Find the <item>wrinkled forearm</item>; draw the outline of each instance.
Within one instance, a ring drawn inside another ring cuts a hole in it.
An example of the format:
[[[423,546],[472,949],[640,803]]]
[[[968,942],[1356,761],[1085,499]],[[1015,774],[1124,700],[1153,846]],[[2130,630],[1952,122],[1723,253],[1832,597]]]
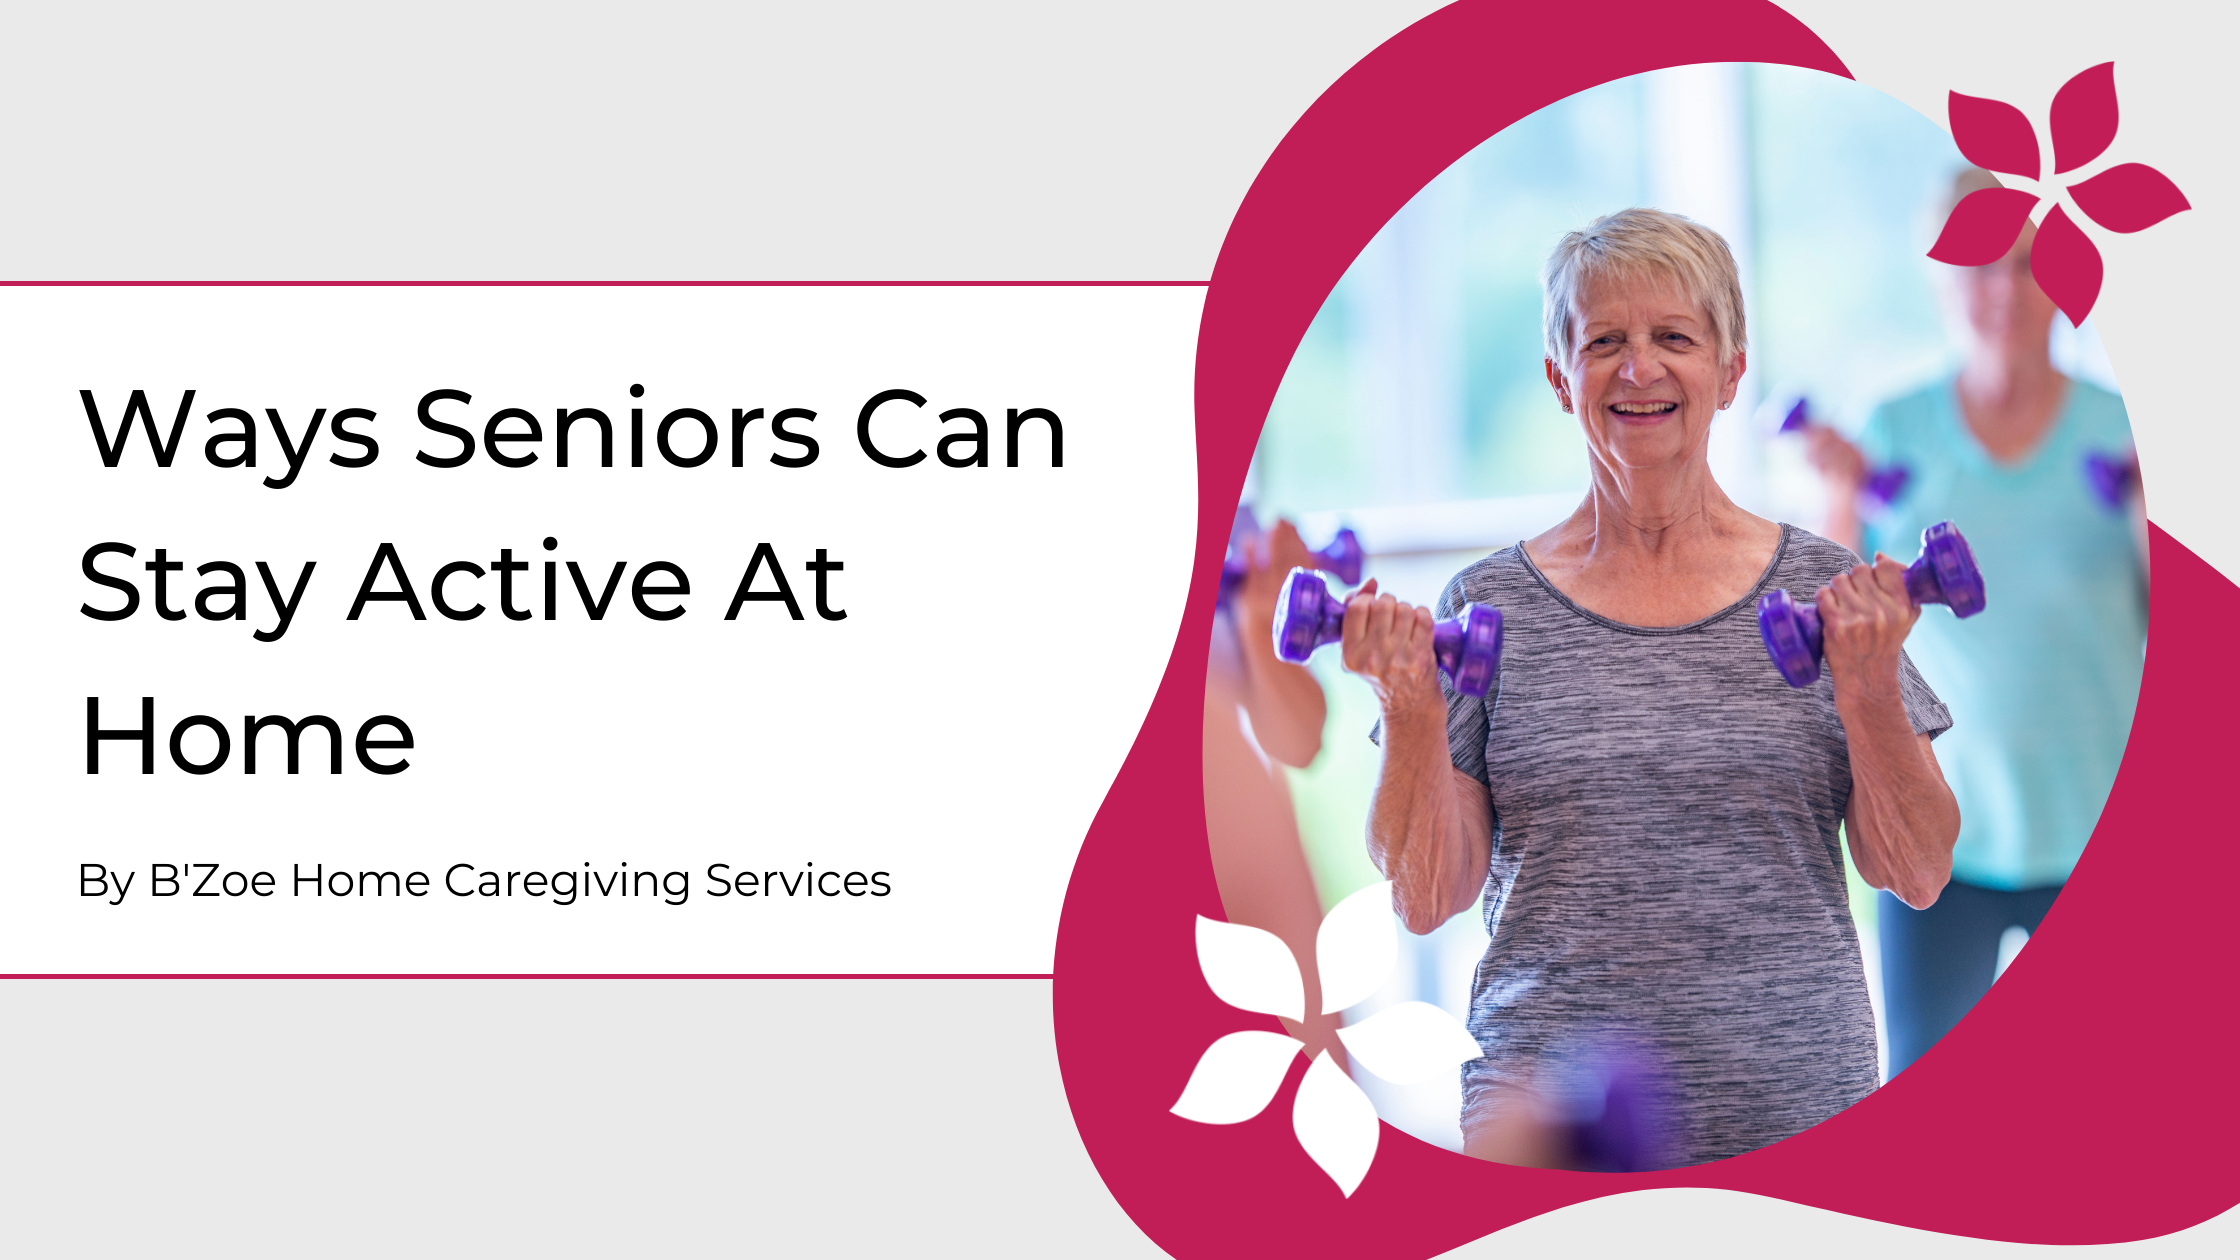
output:
[[[1960,827],[1959,808],[1934,759],[1927,739],[1913,732],[1893,680],[1880,688],[1837,688],[1837,707],[1848,741],[1853,779],[1847,830],[1855,863],[1867,883],[1888,890],[1918,910],[1932,905],[1950,878],[1952,852]]]
[[[1394,884],[1394,906],[1412,933],[1428,933],[1475,901],[1485,882],[1491,847],[1491,804],[1482,785],[1455,770],[1448,758],[1443,705],[1387,714],[1384,729],[1385,753],[1369,815],[1368,842],[1371,858]]]

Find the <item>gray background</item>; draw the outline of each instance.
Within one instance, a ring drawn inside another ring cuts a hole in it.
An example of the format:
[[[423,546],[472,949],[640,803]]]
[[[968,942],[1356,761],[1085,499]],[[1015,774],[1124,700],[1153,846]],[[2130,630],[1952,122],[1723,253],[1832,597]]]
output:
[[[87,5],[8,4],[0,76],[0,276],[19,279],[1204,279],[1238,200],[1271,147],[1325,85],[1429,3],[862,5],[757,10],[680,4]],[[1104,1192],[1073,1131],[1054,1064],[1046,982],[34,982],[0,985],[0,1250],[23,1255],[1155,1254]],[[2184,314],[2196,288],[2233,292],[2225,73],[2230,17],[2183,3],[1976,5],[1792,3],[1862,78],[1940,119],[1945,87],[2014,100],[2035,115],[2068,73],[2114,56],[2123,74],[2123,154],[2169,172],[2202,210],[2111,246],[2101,325],[2139,428],[2157,520],[2233,573],[2240,539],[2215,510],[2230,461],[2223,431],[2178,432],[2188,373],[2168,371],[2161,312]],[[1674,1191],[1578,1206],[1463,1249],[1475,1255],[1656,1249],[1681,1254],[1884,1254],[1896,1245],[1970,1256],[2032,1250],[1946,1239],[1718,1192]],[[2230,1254],[2240,1230],[2231,1215],[2141,1254]],[[1591,28],[1547,56],[1591,55]]]

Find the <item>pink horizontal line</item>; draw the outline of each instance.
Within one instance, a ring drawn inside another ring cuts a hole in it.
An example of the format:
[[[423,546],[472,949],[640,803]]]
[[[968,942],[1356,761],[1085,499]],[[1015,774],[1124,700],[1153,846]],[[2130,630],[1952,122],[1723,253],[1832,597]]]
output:
[[[1210,282],[1194,280],[0,280],[0,287],[1206,287]]]
[[[1049,973],[0,973],[0,981],[25,980],[537,980],[574,980],[597,979],[632,980],[1053,980]]]

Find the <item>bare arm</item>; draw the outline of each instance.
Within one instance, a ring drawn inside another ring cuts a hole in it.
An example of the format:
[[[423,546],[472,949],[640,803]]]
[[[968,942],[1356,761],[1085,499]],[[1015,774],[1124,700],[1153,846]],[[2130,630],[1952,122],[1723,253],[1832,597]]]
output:
[[[1305,667],[1281,661],[1274,653],[1271,627],[1281,584],[1292,566],[1311,564],[1311,557],[1290,521],[1279,521],[1273,530],[1247,547],[1248,572],[1235,598],[1234,609],[1247,674],[1243,702],[1259,746],[1273,759],[1294,767],[1306,767],[1319,752],[1327,703],[1320,684]]]
[[[1821,476],[1827,496],[1827,506],[1822,535],[1856,552],[1861,548],[1862,533],[1857,504],[1859,495],[1867,475],[1867,464],[1862,452],[1838,432],[1824,425],[1814,425],[1806,432],[1807,457]]]
[[[1905,594],[1903,565],[1878,553],[1873,566],[1856,566],[1818,593],[1818,608],[1823,621],[1825,653],[1832,674],[1838,715],[1845,729],[1854,780],[1845,827],[1855,864],[1868,884],[1888,890],[1918,910],[1934,904],[1951,875],[1951,854],[1961,825],[1958,806],[1940,771],[1927,737],[1914,733],[1899,691],[1899,652],[1919,610]]]
[[[1411,932],[1425,934],[1476,902],[1487,876],[1491,852],[1491,801],[1483,785],[1453,768],[1448,754],[1445,700],[1438,683],[1432,649],[1432,611],[1376,594],[1373,580],[1349,601],[1345,617],[1343,648],[1346,666],[1369,682],[1382,710],[1384,755],[1369,815],[1367,841],[1371,857],[1394,885],[1395,908]]]

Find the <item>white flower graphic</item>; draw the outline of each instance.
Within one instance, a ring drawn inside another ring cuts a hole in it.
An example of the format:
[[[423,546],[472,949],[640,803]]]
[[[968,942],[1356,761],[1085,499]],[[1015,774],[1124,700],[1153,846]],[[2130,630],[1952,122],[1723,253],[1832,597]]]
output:
[[[1209,1124],[1237,1124],[1261,1114],[1279,1091],[1293,1055],[1305,1047],[1293,1037],[1262,1031],[1240,1031],[1218,1038],[1203,1053],[1171,1112],[1186,1119]],[[1322,1052],[1309,1066],[1294,1095],[1293,1128],[1303,1149],[1349,1198],[1367,1174],[1381,1131],[1374,1105],[1349,1076]],[[1304,985],[1295,959],[1281,939],[1267,931],[1199,916],[1195,940],[1202,973],[1217,998],[1239,1009],[1298,1020],[1305,1017]],[[1339,1039],[1356,1062],[1378,1076],[1402,1085],[1426,1081],[1482,1054],[1472,1035],[1446,1011],[1424,1002],[1407,1000],[1339,1030]],[[1317,933],[1316,956],[1325,1014],[1347,1009],[1372,995],[1390,975],[1399,956],[1389,880],[1350,895],[1327,914]]]

